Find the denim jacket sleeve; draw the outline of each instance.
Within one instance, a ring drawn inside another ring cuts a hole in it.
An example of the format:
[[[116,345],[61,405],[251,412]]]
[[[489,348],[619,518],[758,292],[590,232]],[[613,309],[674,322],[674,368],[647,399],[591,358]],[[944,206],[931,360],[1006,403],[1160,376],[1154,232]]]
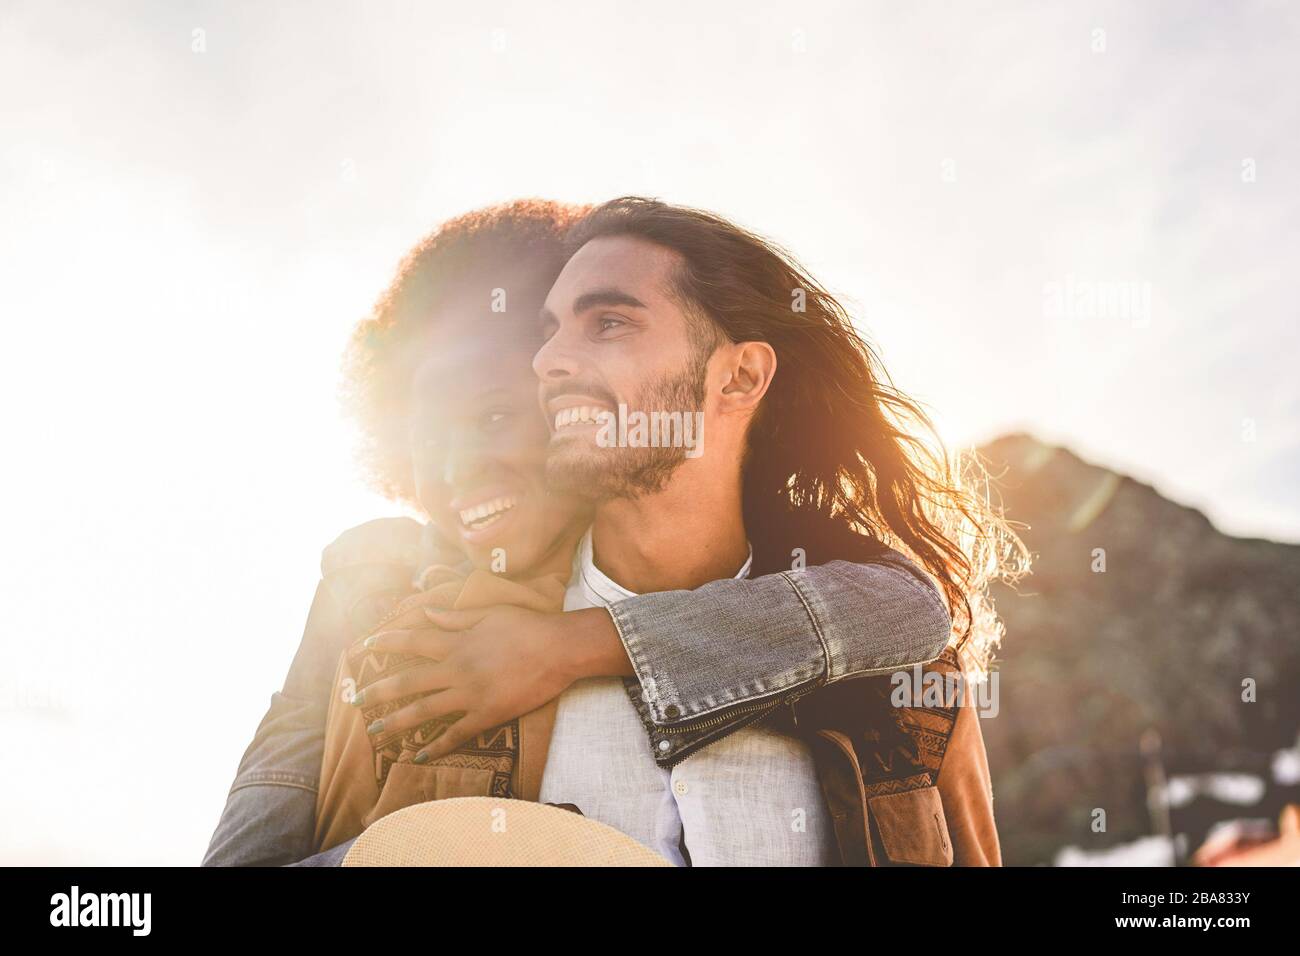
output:
[[[951,617],[934,584],[899,552],[885,548],[879,557],[863,564],[840,561],[753,578],[715,581],[693,591],[672,591],[634,596],[608,608],[638,679],[627,682],[628,692],[644,723],[657,761],[670,766],[709,743],[828,683],[890,671],[936,659],[950,640]]]
[[[274,866],[292,863],[308,856],[314,848],[314,823],[319,771],[323,753],[324,714],[318,702],[296,699],[277,692],[242,760],[222,814],[201,865],[208,866]]]
[[[300,645],[281,691],[272,695],[270,705],[240,763],[223,812],[202,863],[206,866],[273,866],[297,863],[313,854],[316,800],[323,757],[326,716],[337,662],[347,644],[366,633],[409,589],[413,561],[405,555],[419,526],[408,519],[382,519],[344,533],[322,556],[322,573]]]

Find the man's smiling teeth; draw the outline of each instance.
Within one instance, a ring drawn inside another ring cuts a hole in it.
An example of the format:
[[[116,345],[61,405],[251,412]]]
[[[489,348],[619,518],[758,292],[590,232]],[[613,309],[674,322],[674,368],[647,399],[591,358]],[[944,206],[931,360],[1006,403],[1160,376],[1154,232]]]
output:
[[[501,518],[518,503],[518,498],[514,496],[505,496],[496,498],[470,508],[461,510],[459,515],[463,525],[472,530],[477,530],[490,526]]]
[[[560,410],[555,416],[554,425],[556,431],[575,424],[599,424],[600,420],[596,417],[602,413],[609,414],[603,408],[591,406],[578,406]]]

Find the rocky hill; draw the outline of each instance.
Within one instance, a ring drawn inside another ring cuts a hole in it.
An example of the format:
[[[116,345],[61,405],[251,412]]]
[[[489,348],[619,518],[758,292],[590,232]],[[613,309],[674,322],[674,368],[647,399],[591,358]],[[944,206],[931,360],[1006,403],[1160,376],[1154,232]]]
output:
[[[1300,546],[1223,535],[1199,512],[1166,499],[1153,488],[1026,436],[1013,434],[980,448],[998,482],[1008,517],[1029,527],[1021,532],[1035,557],[1034,572],[1013,590],[1000,586],[995,595],[1008,632],[999,656],[1000,714],[982,722],[993,772],[996,810],[1007,864],[1051,863],[1066,846],[1092,853],[1159,833],[1161,794],[1173,794],[1172,828],[1188,851],[1196,848],[1212,823],[1232,818],[1275,818],[1283,802],[1300,800],[1300,786],[1280,766],[1278,753],[1295,746],[1300,725]],[[1140,750],[1144,734],[1149,748],[1159,740],[1158,759],[1143,760]],[[1147,787],[1159,770],[1175,782],[1174,788]],[[1105,811],[1105,832],[1093,832],[1096,808]],[[1254,701],[1242,700],[1253,681]]]

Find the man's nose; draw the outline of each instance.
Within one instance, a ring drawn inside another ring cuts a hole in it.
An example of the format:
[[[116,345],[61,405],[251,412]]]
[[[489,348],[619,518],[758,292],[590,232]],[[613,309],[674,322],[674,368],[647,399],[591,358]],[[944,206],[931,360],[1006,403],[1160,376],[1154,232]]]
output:
[[[576,376],[578,372],[579,364],[575,354],[563,332],[557,332],[544,343],[534,357],[532,367],[539,380],[543,383]]]

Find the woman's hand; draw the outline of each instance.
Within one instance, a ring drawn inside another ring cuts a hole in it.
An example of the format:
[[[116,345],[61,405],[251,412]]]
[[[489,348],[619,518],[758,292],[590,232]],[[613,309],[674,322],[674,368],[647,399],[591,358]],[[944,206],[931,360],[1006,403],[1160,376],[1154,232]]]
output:
[[[622,676],[634,673],[608,612],[603,607],[564,613],[545,613],[506,605],[480,610],[452,611],[424,608],[429,626],[383,631],[366,640],[372,649],[426,657],[429,661],[364,687],[353,699],[354,706],[369,706],[416,694],[426,695],[370,725],[371,734],[410,730],[433,718],[461,715],[440,737],[417,754],[414,761],[421,764],[444,755],[481,732],[535,710],[564,691],[576,679],[587,676]]]

